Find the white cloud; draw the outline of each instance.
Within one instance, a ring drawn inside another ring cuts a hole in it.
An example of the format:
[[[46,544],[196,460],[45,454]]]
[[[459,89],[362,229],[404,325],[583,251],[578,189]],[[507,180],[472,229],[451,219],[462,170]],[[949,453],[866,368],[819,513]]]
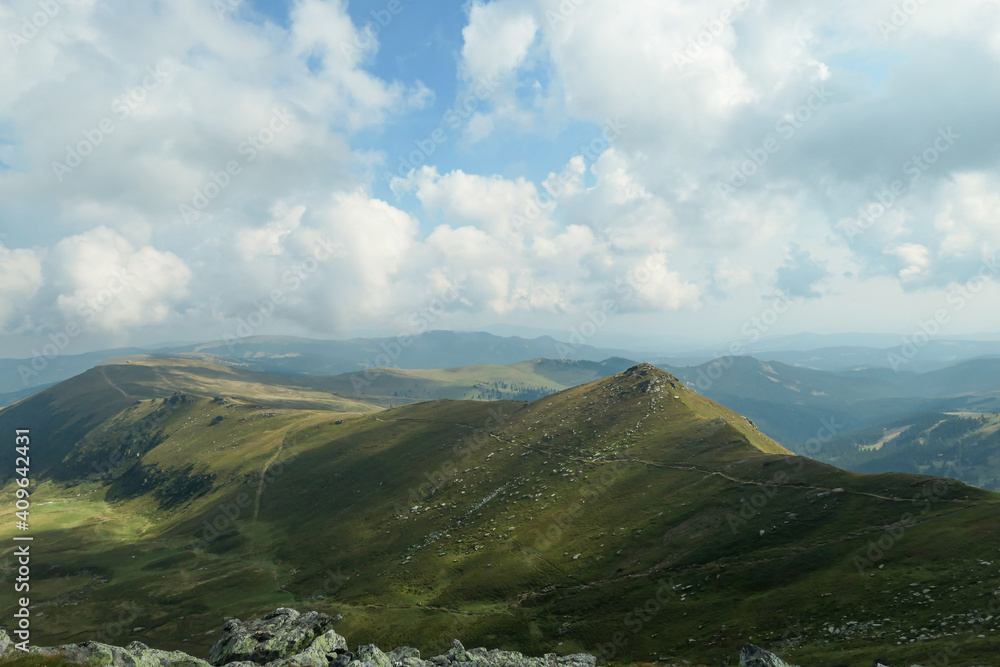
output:
[[[465,76],[473,81],[488,80],[506,77],[524,64],[539,27],[531,12],[521,10],[512,3],[493,2],[485,3],[480,0],[474,0],[470,11],[468,24],[463,31],[464,44],[462,53]]]
[[[245,261],[251,261],[260,256],[267,255],[280,255],[283,251],[283,242],[285,238],[299,227],[302,216],[307,208],[302,205],[291,207],[278,203],[271,212],[274,219],[262,228],[241,230],[238,234],[236,243]]]
[[[921,244],[908,243],[889,250],[888,254],[895,255],[903,265],[898,274],[901,281],[904,285],[925,278],[931,265],[930,250]]]
[[[173,253],[160,251],[150,246],[136,248],[124,238],[106,227],[100,227],[85,233],[65,238],[56,245],[46,263],[47,280],[56,291],[55,304],[66,321],[78,321],[82,328],[110,332],[137,326],[163,322],[174,312],[174,308],[187,294],[192,275],[185,263]]]
[[[39,257],[32,249],[9,249],[0,242],[0,331],[13,318],[16,313],[23,312],[25,303],[32,298],[43,284],[42,267]]]
[[[129,288],[93,318],[92,327],[120,331],[154,322],[220,325],[245,315],[277,288],[285,293],[267,326],[340,334],[405,324],[414,308],[450,285],[463,286],[453,307],[470,324],[483,317],[571,317],[596,305],[651,256],[663,257],[662,269],[639,286],[627,308],[653,317],[694,313],[715,324],[777,285],[795,286],[815,316],[824,302],[843,307],[872,284],[875,295],[913,295],[911,305],[974,273],[984,255],[1000,251],[1000,128],[995,121],[1000,94],[992,79],[1000,58],[1000,10],[994,0],[925,5],[886,35],[880,27],[893,8],[869,2],[738,3],[734,0],[608,3],[549,0],[477,0],[470,5],[455,70],[424,72],[412,57],[438,37],[401,42],[390,58],[379,57],[379,38],[351,22],[345,0],[298,0],[283,26],[254,15],[249,3],[219,19],[210,3],[70,0],[44,30],[0,64],[0,226],[14,231],[0,250],[0,317],[10,329],[40,332],[67,317],[75,317],[117,269],[143,275],[144,290]],[[370,177],[379,172],[426,118],[408,114],[436,100],[427,84],[450,76],[462,101],[487,80],[493,93],[481,96],[426,166],[394,180],[388,203]],[[898,179],[905,189],[860,236],[848,239],[837,222],[853,219]],[[949,126],[961,137],[912,181],[912,162]],[[0,10],[0,33],[19,30],[21,16],[38,10],[34,0],[11,0]],[[288,109],[292,122],[251,151],[277,110]],[[209,199],[198,221],[185,221],[178,209],[198,195]],[[90,154],[58,177],[51,166],[83,150]],[[419,70],[420,78],[398,82],[374,72]],[[597,139],[609,120],[623,128],[609,145]],[[746,178],[727,197],[719,189],[741,168]],[[428,9],[409,4],[400,22]],[[578,150],[590,138],[601,150]],[[114,130],[96,132],[106,119]]]
[[[496,176],[488,177],[466,173],[460,169],[441,176],[434,167],[424,167],[410,173],[406,179],[394,178],[393,189],[398,193],[413,191],[426,211],[441,211],[449,220],[474,224],[496,236],[524,234],[528,231],[525,227],[544,228],[554,205],[550,203],[542,203],[539,207],[540,195],[535,185],[522,178],[512,181]]]
[[[947,184],[941,194],[942,201],[934,222],[935,228],[942,233],[941,250],[943,255],[970,259],[974,262],[978,260],[981,253],[991,255],[1000,251],[1000,179],[996,175],[983,172],[958,173],[951,183]]]

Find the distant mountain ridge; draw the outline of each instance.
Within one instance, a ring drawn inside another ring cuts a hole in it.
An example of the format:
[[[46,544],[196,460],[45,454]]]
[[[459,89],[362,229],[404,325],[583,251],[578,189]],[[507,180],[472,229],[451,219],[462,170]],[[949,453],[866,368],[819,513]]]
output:
[[[564,341],[548,336],[533,338],[498,336],[481,332],[430,331],[409,336],[323,340],[281,336],[252,336],[205,343],[168,345],[154,348],[121,348],[76,355],[56,355],[44,347],[35,358],[26,359],[0,359],[0,406],[8,404],[113,358],[136,354],[191,355],[216,362],[279,375],[335,375],[380,366],[398,367],[404,369],[437,369],[484,364],[511,364],[538,358],[599,361],[612,357],[648,360],[662,367],[698,366],[716,358],[717,350],[689,351],[671,356],[642,354],[626,350],[588,346],[583,340]],[[868,368],[890,368],[889,356],[900,339],[889,336],[864,336],[854,334],[841,336],[804,335],[760,341],[749,353],[762,361],[775,361],[802,368],[838,372]],[[920,349],[919,354],[900,369],[906,372],[936,371],[972,358],[1000,355],[1000,342],[969,340],[935,340]],[[831,342],[851,342],[855,347],[830,347]],[[857,342],[878,343],[872,347],[859,347]],[[787,349],[775,349],[769,345],[788,345]]]
[[[1000,651],[1000,616],[983,621],[1000,573],[987,565],[1000,549],[999,496],[941,478],[890,474],[861,476],[790,454],[746,418],[700,395],[676,377],[646,363],[530,402],[445,400],[412,403],[388,409],[315,386],[329,378],[280,378],[197,359],[144,359],[101,366],[0,411],[0,429],[30,428],[33,440],[32,532],[44,547],[32,559],[33,603],[46,612],[33,627],[37,644],[82,641],[117,623],[129,640],[205,655],[224,616],[255,618],[278,607],[343,614],[345,630],[360,644],[412,645],[432,656],[454,638],[529,654],[595,652],[605,661],[725,664],[748,639],[766,647],[782,643],[786,619],[795,618],[796,642],[782,651],[798,664],[870,663],[879,655],[908,665],[962,635],[964,658],[974,660]],[[594,372],[543,360],[514,372]],[[982,624],[984,638],[956,634],[954,618]],[[14,507],[0,516],[0,542],[10,543]],[[934,595],[934,605],[914,602],[914,585]],[[910,645],[909,629],[923,627],[926,639]]]
[[[538,358],[557,358],[600,362],[611,357],[629,357],[629,353],[618,350],[597,348],[583,344],[568,344],[549,337],[530,339],[495,336],[487,333],[439,331],[430,331],[412,336],[341,340],[318,340],[294,337],[256,336],[195,344],[186,344],[155,349],[123,348],[67,356],[37,357],[30,359],[0,359],[0,398],[7,404],[80,373],[110,359],[139,354],[151,354],[165,357],[186,356],[278,375],[336,375],[379,367],[398,367],[404,369],[439,369],[482,364],[506,365]]]

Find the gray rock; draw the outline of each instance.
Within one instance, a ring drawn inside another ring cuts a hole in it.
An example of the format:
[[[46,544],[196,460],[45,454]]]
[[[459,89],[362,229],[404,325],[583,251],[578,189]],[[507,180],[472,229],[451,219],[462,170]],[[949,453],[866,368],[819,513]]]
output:
[[[89,641],[74,645],[67,645],[45,648],[31,647],[30,653],[46,658],[57,659],[76,664],[87,664],[116,666],[123,665],[134,665],[135,661],[130,652],[125,649],[97,642]]]
[[[740,663],[741,667],[793,667],[774,654],[752,644],[748,643],[742,649],[740,655]]]
[[[547,654],[543,657],[527,657],[517,652],[498,650],[487,650],[482,648],[466,649],[458,640],[454,640],[451,649],[443,655],[430,658],[429,662],[442,667],[595,667],[597,658],[588,654],[577,654],[559,657],[554,654]]]
[[[6,629],[0,626],[0,658],[7,654],[8,650],[12,650],[13,642],[6,630]]]
[[[303,614],[291,609],[281,608],[261,619],[248,622],[232,619],[226,620],[220,640],[211,648],[210,663],[181,652],[153,649],[136,640],[124,648],[93,642],[47,648],[32,647],[31,653],[40,657],[58,659],[74,664],[104,667],[262,667],[431,667],[435,665],[442,667],[595,667],[595,656],[581,654],[559,657],[552,653],[541,657],[527,657],[517,652],[477,648],[467,649],[456,639],[446,654],[423,660],[416,648],[400,647],[387,654],[374,645],[359,646],[353,653],[348,651],[346,640],[330,628],[341,618],[314,612]],[[10,638],[0,627],[0,655],[13,650]],[[771,663],[754,663],[749,667],[789,667],[779,660]]]
[[[210,650],[209,661],[214,665],[219,666],[238,661],[248,661],[260,664],[265,664],[295,656],[303,652],[319,637],[327,633],[340,617],[333,617],[317,612],[302,614],[291,608],[280,608],[261,619],[247,622],[236,619],[227,619],[219,640]],[[307,660],[313,660],[311,655]]]
[[[208,662],[188,655],[180,651],[165,651],[151,648],[140,642],[136,641],[129,644],[126,650],[133,657],[136,667],[211,667]]]
[[[348,646],[345,638],[340,635],[333,630],[329,630],[314,640],[309,648],[319,650],[325,653],[332,659],[337,655],[348,652]]]
[[[348,653],[338,658],[336,662],[330,664],[338,667],[394,667],[391,659],[382,651],[373,645],[363,645],[358,647],[354,653]]]
[[[30,653],[44,658],[57,659],[76,664],[97,665],[113,667],[211,667],[208,662],[191,656],[179,651],[166,651],[150,648],[140,642],[133,642],[126,649],[96,642],[85,642],[80,644],[41,648],[32,646]]]
[[[265,667],[329,667],[330,660],[326,653],[320,650],[311,647],[303,651],[292,656],[267,663]]]
[[[399,647],[386,654],[394,667],[427,667],[430,663],[421,659],[419,650],[411,647]]]
[[[596,657],[592,655],[583,653],[579,653],[561,657],[557,659],[557,663],[566,667],[596,667]]]

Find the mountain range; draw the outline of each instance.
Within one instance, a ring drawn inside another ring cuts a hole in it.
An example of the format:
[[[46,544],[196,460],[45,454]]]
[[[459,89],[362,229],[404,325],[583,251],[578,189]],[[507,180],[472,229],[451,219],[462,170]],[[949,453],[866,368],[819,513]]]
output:
[[[876,658],[926,663],[931,655],[957,647],[965,664],[982,664],[998,650],[993,592],[998,586],[998,495],[941,477],[851,473],[791,452],[760,431],[759,424],[701,395],[678,378],[649,364],[536,362],[505,370],[512,380],[489,390],[521,392],[512,378],[544,378],[551,390],[589,375],[598,377],[533,400],[466,400],[477,372],[385,374],[387,386],[364,395],[338,393],[353,384],[346,378],[281,377],[195,358],[142,356],[98,366],[0,411],[0,430],[31,429],[33,609],[39,644],[80,641],[113,628],[123,637],[204,656],[225,616],[254,617],[280,607],[344,614],[343,627],[356,641],[436,651],[452,639],[532,653],[594,653],[607,662],[655,661],[724,664],[746,641],[777,648],[799,663],[870,663]],[[418,400],[434,383],[450,386],[459,399]],[[14,507],[5,508],[0,536],[11,544]],[[2,468],[9,485],[14,474],[12,457]]]

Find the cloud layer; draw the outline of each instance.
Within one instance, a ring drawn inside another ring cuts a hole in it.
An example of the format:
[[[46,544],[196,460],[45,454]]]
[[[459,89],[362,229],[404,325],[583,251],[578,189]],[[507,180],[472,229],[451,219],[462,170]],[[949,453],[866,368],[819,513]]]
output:
[[[0,9],[5,55],[0,61],[0,228],[0,328],[9,340],[31,341],[73,323],[96,336],[151,341],[179,331],[207,337],[227,332],[253,312],[269,311],[259,330],[332,335],[399,331],[422,304],[457,291],[439,325],[471,328],[500,321],[564,327],[611,303],[630,326],[686,328],[691,336],[725,337],[780,289],[800,303],[783,327],[905,331],[956,284],[966,282],[1000,246],[1000,128],[995,121],[1000,105],[1000,3],[972,0],[957,4],[805,1],[791,5],[750,0],[601,3],[585,0],[475,0],[466,9],[451,72],[458,100],[444,99],[421,81],[441,79],[441,71],[397,81],[378,66],[379,38],[354,20],[341,0],[296,0],[282,26],[255,14],[248,2],[226,12],[203,2],[13,0]],[[444,169],[433,155],[385,189],[379,176],[399,162],[380,137],[406,131],[431,105],[456,106],[487,86],[457,129],[461,136]],[[859,294],[894,305],[876,321],[851,304]],[[970,330],[1000,329],[993,315],[981,307],[961,325]],[[400,26],[429,9],[403,3]]]

